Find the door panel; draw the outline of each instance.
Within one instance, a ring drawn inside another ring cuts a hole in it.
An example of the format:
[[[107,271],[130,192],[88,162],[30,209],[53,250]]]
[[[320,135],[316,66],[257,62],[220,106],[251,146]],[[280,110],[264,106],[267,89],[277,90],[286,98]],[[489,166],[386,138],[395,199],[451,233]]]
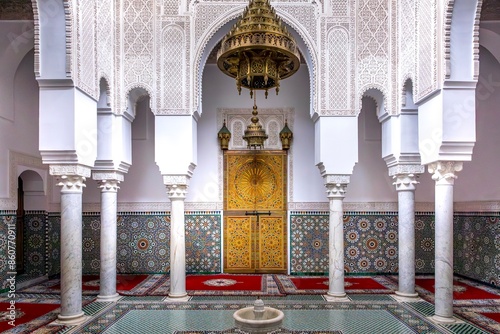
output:
[[[285,151],[226,151],[224,157],[224,272],[240,273],[253,272],[286,273],[287,246],[286,241],[286,176],[287,156]]]

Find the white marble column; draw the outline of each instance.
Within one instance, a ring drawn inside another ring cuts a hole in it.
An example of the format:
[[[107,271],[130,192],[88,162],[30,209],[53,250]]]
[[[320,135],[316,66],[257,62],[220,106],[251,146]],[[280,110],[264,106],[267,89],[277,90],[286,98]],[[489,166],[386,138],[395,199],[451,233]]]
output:
[[[189,298],[186,291],[186,273],[185,269],[186,265],[185,252],[185,231],[184,202],[187,192],[187,184],[167,184],[167,190],[171,203],[170,259],[170,286],[169,299],[177,301],[182,300],[186,300]]]
[[[61,246],[60,250],[61,262],[61,311],[58,317],[58,322],[66,324],[78,324],[86,319],[82,310],[82,195],[84,184],[86,177],[75,175],[59,175],[57,179],[57,185],[61,187]]]
[[[415,291],[415,227],[414,223],[415,219],[415,191],[417,182],[415,174],[398,174],[393,176],[395,181],[394,184],[398,193],[398,242],[399,256],[398,260],[399,274],[399,284],[398,291],[394,292],[399,296],[409,298],[415,298],[419,296]]]
[[[428,169],[436,183],[435,184],[435,312],[433,319],[438,322],[445,323],[454,322],[453,313],[453,188],[455,179],[457,178],[456,173],[462,170],[463,162],[437,162],[428,165]]]
[[[327,196],[329,200],[330,211],[329,216],[329,289],[326,298],[329,301],[345,301],[349,299],[346,296],[344,284],[344,239],[343,216],[343,200],[345,196],[345,191],[349,180],[349,176],[341,176],[331,175],[327,177],[325,185],[327,189]]]
[[[113,175],[109,178],[110,175],[103,173],[94,173],[93,178],[98,180],[101,191],[101,213],[100,236],[100,291],[97,300],[102,302],[111,301],[116,301],[120,297],[116,290],[116,281],[117,271],[116,267],[117,255],[117,192],[119,188],[119,183],[123,180],[123,176],[119,175]]]

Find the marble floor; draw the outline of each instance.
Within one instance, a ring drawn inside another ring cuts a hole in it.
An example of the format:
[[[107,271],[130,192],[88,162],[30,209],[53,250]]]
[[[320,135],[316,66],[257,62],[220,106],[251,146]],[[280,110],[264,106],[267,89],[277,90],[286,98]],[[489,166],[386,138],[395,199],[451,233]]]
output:
[[[321,294],[309,295],[262,296],[263,301],[267,305],[282,310],[285,316],[282,328],[276,333],[330,333],[349,334],[378,333],[382,334],[411,333],[453,333],[457,334],[482,333],[500,333],[500,324],[483,314],[500,312],[500,299],[458,301],[454,308],[456,323],[446,325],[434,324],[429,317],[434,314],[433,296],[419,288],[419,293],[422,298],[409,302],[397,301],[392,293],[386,294],[348,293],[349,301],[341,302],[328,302]],[[115,333],[119,334],[156,333],[243,333],[235,327],[232,315],[238,309],[249,306],[254,302],[256,296],[192,296],[189,301],[180,303],[169,302],[165,296],[123,296],[115,303],[96,302],[94,295],[83,295],[84,311],[88,318],[84,323],[78,326],[61,326],[53,323],[59,313],[57,309],[29,323],[15,327],[8,333]],[[59,294],[41,294],[19,293],[19,302],[42,303],[59,303]],[[484,286],[489,292],[500,294],[500,290]],[[1,295],[0,302],[6,296]]]

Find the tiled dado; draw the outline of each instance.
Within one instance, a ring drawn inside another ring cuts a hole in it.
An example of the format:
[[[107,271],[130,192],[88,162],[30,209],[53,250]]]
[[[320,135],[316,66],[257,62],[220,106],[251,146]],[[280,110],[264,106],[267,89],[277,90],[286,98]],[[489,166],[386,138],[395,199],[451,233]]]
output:
[[[487,216],[480,214],[466,213],[468,214],[456,214],[454,218],[454,269],[455,273],[463,276],[481,281],[496,286],[500,286],[500,213]]]
[[[122,213],[117,216],[117,267],[118,273],[165,273],[170,271],[170,215],[166,212],[158,212],[154,213]],[[186,272],[211,273],[220,272],[221,260],[221,212],[200,211],[198,212],[186,212],[185,216],[186,236]],[[83,272],[88,274],[93,273],[99,273],[100,235],[100,216],[95,214],[85,214],[83,218]]]
[[[7,289],[8,281],[7,281],[9,269],[8,264],[9,247],[8,230],[13,228],[16,224],[16,215],[15,211],[9,210],[2,210],[0,213],[0,283],[0,291],[4,291]]]
[[[357,212],[346,212],[344,218],[345,240],[345,269],[350,273],[397,273],[398,269],[398,226],[397,213]],[[119,273],[163,273],[169,271],[170,217],[168,212],[156,212],[136,213],[124,212],[118,214],[118,245],[117,264]],[[454,217],[454,263],[455,273],[500,287],[500,213],[456,213]],[[324,274],[328,272],[328,211],[291,211],[290,216],[290,274]],[[30,212],[25,215],[24,233],[25,271],[31,275],[45,274],[50,275],[60,273],[60,215],[50,213]],[[186,270],[191,273],[218,273],[221,267],[222,227],[220,211],[186,212]],[[417,213],[415,219],[416,273],[434,273],[434,213]],[[83,218],[83,273],[99,273],[99,262],[100,218],[98,213],[86,213]],[[6,261],[7,251],[6,234],[7,224],[15,223],[15,212],[0,212],[0,275],[6,276]]]
[[[361,213],[347,212],[344,216],[344,247],[345,251],[344,258],[346,272],[350,273],[363,274],[398,273],[398,218],[397,213]],[[311,275],[328,274],[328,227],[329,217],[328,212],[290,212],[290,256],[291,260],[290,267],[292,275],[302,274]],[[420,214],[415,216],[416,273],[434,273],[434,215]]]

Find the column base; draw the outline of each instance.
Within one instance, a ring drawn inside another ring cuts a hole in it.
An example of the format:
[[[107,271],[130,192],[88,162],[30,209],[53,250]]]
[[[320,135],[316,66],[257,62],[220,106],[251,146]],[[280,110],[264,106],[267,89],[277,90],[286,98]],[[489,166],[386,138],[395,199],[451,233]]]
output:
[[[346,293],[336,293],[338,294],[327,293],[327,295],[324,295],[325,300],[329,302],[351,302],[350,298],[348,297],[347,297]]]
[[[98,295],[96,301],[99,302],[115,302],[119,300],[122,296],[121,296],[117,293],[113,294],[115,295],[108,295],[104,296]]]
[[[419,297],[418,293],[409,293],[397,291],[395,291],[395,294],[401,297],[408,298],[417,298]]]
[[[413,294],[401,293],[397,291],[396,290],[395,295],[391,295],[392,298],[398,302],[415,302],[420,301],[422,300],[417,293]]]
[[[428,319],[433,322],[437,324],[450,324],[459,322],[458,319],[454,318],[453,316],[451,317],[445,317],[437,315],[434,315],[427,318]]]
[[[90,317],[85,315],[84,312],[78,313],[80,314],[69,316],[64,316],[60,314],[59,313],[58,318],[55,322],[58,324],[67,325],[79,325],[88,320]]]
[[[186,294],[186,295],[179,296],[175,296],[169,295],[166,299],[165,297],[164,302],[186,302],[190,300],[191,298],[190,296]]]

